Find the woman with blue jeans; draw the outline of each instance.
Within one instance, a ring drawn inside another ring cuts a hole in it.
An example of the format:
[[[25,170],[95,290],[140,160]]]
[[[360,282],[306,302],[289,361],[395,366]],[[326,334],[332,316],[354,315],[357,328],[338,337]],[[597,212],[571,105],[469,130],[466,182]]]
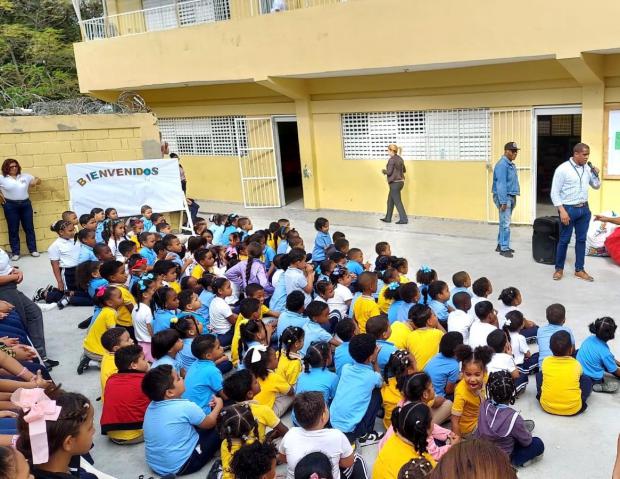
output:
[[[16,262],[20,256],[20,245],[19,230],[20,222],[26,235],[26,242],[31,255],[35,258],[39,256],[36,244],[36,239],[33,221],[33,211],[31,202],[29,198],[29,189],[41,183],[41,179],[26,173],[22,174],[21,167],[17,161],[9,158],[4,161],[1,168],[2,174],[0,178],[0,200],[2,204],[8,227],[10,244],[12,253],[11,260]]]

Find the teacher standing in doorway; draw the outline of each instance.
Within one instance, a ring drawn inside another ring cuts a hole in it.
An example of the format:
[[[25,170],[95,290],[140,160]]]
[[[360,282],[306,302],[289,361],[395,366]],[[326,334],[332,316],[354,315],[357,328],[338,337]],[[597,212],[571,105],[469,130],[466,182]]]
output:
[[[388,151],[390,155],[386,168],[381,171],[387,178],[389,189],[387,204],[387,209],[385,217],[380,220],[390,224],[395,205],[399,215],[399,219],[395,224],[408,224],[408,219],[407,214],[403,205],[401,197],[401,193],[404,186],[406,167],[405,169],[404,161],[400,155],[400,148],[394,144],[388,145]]]
[[[600,188],[599,170],[588,162],[590,151],[589,145],[582,143],[577,143],[573,148],[573,156],[567,161],[559,165],[554,172],[551,191],[551,199],[554,205],[558,210],[560,218],[560,236],[557,248],[555,270],[553,280],[562,280],[567,251],[574,229],[575,233],[575,277],[590,282],[594,280],[584,269],[586,240],[591,214],[588,203],[588,197],[589,187],[596,189]]]
[[[36,257],[40,256],[37,250],[36,239],[33,218],[33,211],[31,202],[29,198],[29,189],[41,183],[41,179],[26,173],[22,173],[21,167],[16,159],[7,159],[2,163],[0,181],[0,198],[8,226],[9,238],[12,253],[11,260],[16,262],[20,257],[20,246],[19,227],[21,223],[25,233],[27,246],[32,256]]]

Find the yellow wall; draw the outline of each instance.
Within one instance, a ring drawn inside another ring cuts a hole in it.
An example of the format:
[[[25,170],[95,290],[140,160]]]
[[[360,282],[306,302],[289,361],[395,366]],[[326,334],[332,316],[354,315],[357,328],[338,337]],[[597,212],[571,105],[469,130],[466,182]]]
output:
[[[49,229],[51,223],[59,219],[62,212],[68,208],[69,199],[65,165],[71,163],[143,159],[160,157],[159,136],[154,117],[149,114],[128,115],[85,115],[29,117],[0,117],[0,159],[13,158],[19,161],[23,171],[41,178],[42,183],[31,191],[30,197],[33,205],[38,247],[42,252],[58,236]],[[3,215],[0,211],[0,246],[8,250],[7,225]],[[20,236],[25,247],[24,233],[20,229]]]

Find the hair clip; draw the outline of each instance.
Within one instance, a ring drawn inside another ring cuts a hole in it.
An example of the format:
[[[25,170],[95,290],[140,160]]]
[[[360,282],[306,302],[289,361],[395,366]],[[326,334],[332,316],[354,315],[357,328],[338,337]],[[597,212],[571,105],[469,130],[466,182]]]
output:
[[[430,267],[426,265],[422,265],[420,268],[420,272],[421,271],[424,273],[430,273],[432,271]]]
[[[142,259],[137,260],[132,268],[132,270],[136,270],[141,268],[147,265],[147,260],[144,258],[140,258]],[[144,278],[142,279],[147,279],[145,278]]]
[[[396,282],[392,282],[388,284],[388,289],[392,291],[397,290],[400,285],[400,283]]]
[[[106,288],[107,287],[104,286],[97,288],[95,294],[96,297],[101,297],[105,294]]]
[[[263,345],[259,345],[251,348],[252,349],[251,364],[253,364],[259,362],[262,358],[261,352],[262,353],[263,353],[267,351],[267,347]]]
[[[170,320],[170,324],[176,324],[178,322],[178,318],[176,317],[172,317]]]
[[[506,319],[504,324],[507,326],[511,326],[511,321],[510,319]]]

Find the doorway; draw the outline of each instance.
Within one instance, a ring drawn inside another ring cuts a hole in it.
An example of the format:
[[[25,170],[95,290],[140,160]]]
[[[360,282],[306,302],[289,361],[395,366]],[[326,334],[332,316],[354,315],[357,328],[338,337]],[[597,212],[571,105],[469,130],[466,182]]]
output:
[[[303,209],[303,197],[301,163],[297,123],[295,117],[274,117],[274,134],[281,181],[280,182],[280,192],[282,205],[289,205],[299,203]]]
[[[581,141],[581,107],[571,108],[552,108],[536,109],[535,121],[536,135],[536,207],[536,217],[557,215],[557,209],[553,206],[550,196],[553,175],[557,167],[572,156],[572,147]]]

